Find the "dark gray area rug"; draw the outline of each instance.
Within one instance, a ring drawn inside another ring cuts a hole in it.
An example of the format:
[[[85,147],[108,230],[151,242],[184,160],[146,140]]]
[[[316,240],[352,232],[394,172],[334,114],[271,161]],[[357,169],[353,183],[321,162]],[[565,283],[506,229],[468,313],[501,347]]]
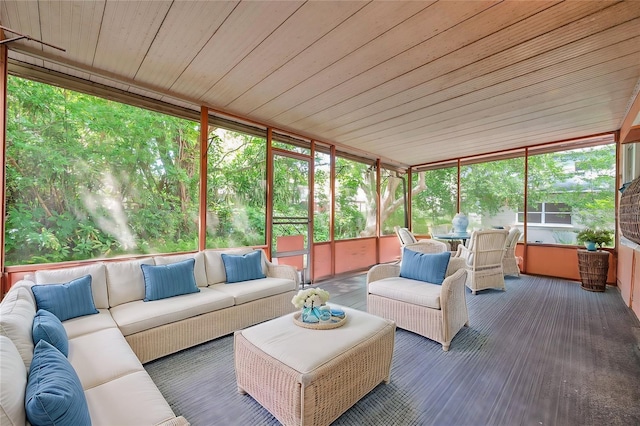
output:
[[[439,344],[401,329],[397,329],[390,384],[380,384],[337,420],[336,425],[640,425],[640,358],[636,334],[640,325],[614,287],[598,293],[584,291],[574,282],[538,277],[523,276],[519,279],[507,279],[507,292],[488,290],[467,297],[471,324],[454,338],[449,352],[443,352]],[[249,396],[238,394],[235,382],[233,359],[233,336],[227,336],[144,365],[175,412],[185,417],[194,425],[278,425],[278,421]]]

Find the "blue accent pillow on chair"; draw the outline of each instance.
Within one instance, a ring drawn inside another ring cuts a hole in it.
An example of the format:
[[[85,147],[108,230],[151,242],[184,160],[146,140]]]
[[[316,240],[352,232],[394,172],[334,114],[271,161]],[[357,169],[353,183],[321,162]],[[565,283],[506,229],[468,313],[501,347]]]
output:
[[[48,342],[40,340],[35,347],[34,353],[29,372],[25,398],[25,409],[28,420],[33,425],[91,425],[91,420],[85,395],[77,374],[65,356]]]
[[[81,316],[99,313],[94,304],[91,286],[92,279],[90,274],[63,284],[56,284],[34,285],[31,287],[35,298],[38,309],[43,309],[52,313],[62,321]]]
[[[144,278],[145,288],[145,302],[163,299],[180,295],[196,293],[201,291],[196,284],[194,271],[195,261],[194,257],[186,260],[174,263],[161,265],[154,265],[142,264],[141,266]]]
[[[227,281],[227,283],[233,283],[257,279],[267,278],[262,269],[262,254],[260,250],[256,250],[242,255],[234,255],[223,253],[221,255],[224,264]]]
[[[406,249],[404,249],[400,273],[401,277],[423,281],[434,284],[440,284],[444,281],[451,254],[450,252],[434,253],[421,253]]]
[[[46,310],[40,309],[37,312],[33,320],[32,331],[32,337],[34,345],[37,345],[40,340],[43,340],[49,343],[61,352],[66,357],[68,357],[68,337],[65,329],[58,317]]]

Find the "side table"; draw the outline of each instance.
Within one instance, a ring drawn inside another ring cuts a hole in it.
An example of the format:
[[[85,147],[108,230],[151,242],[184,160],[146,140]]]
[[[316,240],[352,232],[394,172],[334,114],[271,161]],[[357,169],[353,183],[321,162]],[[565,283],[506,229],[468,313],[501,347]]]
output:
[[[578,249],[577,252],[579,269],[582,283],[581,287],[587,291],[602,292],[606,291],[606,283],[608,274],[609,260],[609,252],[601,250],[594,251],[590,251],[582,249]]]

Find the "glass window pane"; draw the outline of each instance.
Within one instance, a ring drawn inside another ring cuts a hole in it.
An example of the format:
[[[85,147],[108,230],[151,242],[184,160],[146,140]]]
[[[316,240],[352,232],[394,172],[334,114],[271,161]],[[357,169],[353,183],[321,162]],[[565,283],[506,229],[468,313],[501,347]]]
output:
[[[576,239],[577,232],[586,227],[607,229],[613,231],[615,227],[615,144],[607,144],[598,146],[538,154],[529,156],[529,202],[541,205],[544,212],[540,221],[535,221],[529,216],[528,238],[530,242],[540,242],[554,244],[577,244]]]
[[[405,197],[404,195],[406,183],[406,174],[399,175],[394,171],[382,168],[381,173],[381,235],[390,235],[395,233],[394,228],[396,226],[405,227]]]
[[[266,244],[265,230],[266,216],[266,136],[260,137],[216,127],[210,126],[207,171],[207,248],[251,246]]]
[[[495,227],[516,226],[516,222],[519,217],[518,212],[522,213],[524,206],[524,157],[511,158],[465,165],[461,166],[461,212],[466,214],[469,219],[469,231]]]
[[[411,186],[412,196],[412,229],[415,234],[441,234],[448,233],[452,227],[452,220],[457,211],[457,165],[413,173]]]
[[[313,233],[315,242],[323,242],[330,241],[330,213],[331,209],[330,200],[330,154],[322,152],[315,152],[314,179],[314,226]]]
[[[7,264],[47,263],[122,255],[197,250],[199,143],[199,127],[195,122],[16,77],[10,76],[8,80],[7,163],[7,195],[6,254]]]
[[[336,161],[336,174],[335,191],[336,201],[335,224],[335,239],[341,239],[376,236],[376,174],[373,165],[344,158],[337,156]]]

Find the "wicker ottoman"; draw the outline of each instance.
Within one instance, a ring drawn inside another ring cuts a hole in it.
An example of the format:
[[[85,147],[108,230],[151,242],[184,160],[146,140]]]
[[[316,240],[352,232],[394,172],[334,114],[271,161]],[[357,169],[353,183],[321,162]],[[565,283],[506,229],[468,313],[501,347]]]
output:
[[[326,330],[312,330],[295,325],[291,314],[236,332],[234,337],[236,377],[239,391],[250,395],[285,425],[328,425],[380,383],[389,382],[396,323],[370,314],[344,307],[348,319],[342,327]]]

